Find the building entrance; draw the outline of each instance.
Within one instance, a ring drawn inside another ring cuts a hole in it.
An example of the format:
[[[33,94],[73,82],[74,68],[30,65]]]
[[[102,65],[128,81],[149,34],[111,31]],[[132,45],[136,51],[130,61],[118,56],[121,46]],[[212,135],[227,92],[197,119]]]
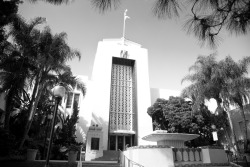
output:
[[[134,133],[133,135],[116,134],[118,135],[114,134],[111,134],[113,135],[110,135],[109,140],[109,150],[116,150],[116,151],[120,150],[122,151],[126,149],[126,147],[129,147],[134,146],[134,141],[135,137]]]

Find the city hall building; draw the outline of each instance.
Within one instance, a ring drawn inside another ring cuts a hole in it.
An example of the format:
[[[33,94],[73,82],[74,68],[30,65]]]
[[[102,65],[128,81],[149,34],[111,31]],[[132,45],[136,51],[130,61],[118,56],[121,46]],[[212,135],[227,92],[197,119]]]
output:
[[[79,114],[80,118],[77,127],[78,130],[77,135],[78,142],[86,142],[86,160],[88,160],[88,154],[93,154],[89,160],[102,155],[101,151],[98,153],[97,149],[102,150],[124,150],[126,146],[132,146],[150,144],[154,144],[141,139],[152,131],[152,120],[147,113],[147,109],[157,98],[161,96],[158,89],[151,89],[151,94],[150,91],[148,69],[148,50],[137,43],[128,40],[124,38],[118,39],[105,39],[99,42],[96,53],[91,80],[86,77],[81,77],[85,83],[87,88],[87,92],[85,97],[83,97],[80,91],[76,89],[69,93],[62,106],[61,110],[71,113],[74,100],[78,102],[80,110]],[[149,94],[155,95],[152,98]]]

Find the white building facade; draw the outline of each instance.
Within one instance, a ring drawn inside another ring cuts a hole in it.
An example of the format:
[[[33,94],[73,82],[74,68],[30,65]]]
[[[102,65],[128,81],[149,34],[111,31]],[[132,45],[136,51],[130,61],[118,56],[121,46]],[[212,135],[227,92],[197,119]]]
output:
[[[147,49],[143,48],[139,44],[123,39],[108,39],[99,42],[95,59],[92,76],[93,88],[90,93],[92,97],[96,102],[91,110],[92,112],[92,116],[91,125],[96,124],[102,127],[103,133],[103,150],[124,150],[126,145],[132,146],[133,145],[143,144],[142,137],[152,130],[151,119],[147,114],[147,107],[150,106],[150,92],[148,70],[148,54]]]

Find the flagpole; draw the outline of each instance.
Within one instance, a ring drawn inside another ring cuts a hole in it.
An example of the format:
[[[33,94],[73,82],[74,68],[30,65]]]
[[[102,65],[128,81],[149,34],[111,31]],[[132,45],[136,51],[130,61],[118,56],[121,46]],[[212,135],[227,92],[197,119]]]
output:
[[[122,36],[124,40],[125,38],[125,30],[126,26],[125,28],[126,22],[125,24],[126,19],[128,16],[126,14],[127,10],[126,8],[124,12],[124,16],[123,29],[123,36]]]
[[[126,10],[125,9],[124,16],[123,29],[123,36],[121,37],[125,38],[125,22],[126,18],[125,20],[125,14]]]

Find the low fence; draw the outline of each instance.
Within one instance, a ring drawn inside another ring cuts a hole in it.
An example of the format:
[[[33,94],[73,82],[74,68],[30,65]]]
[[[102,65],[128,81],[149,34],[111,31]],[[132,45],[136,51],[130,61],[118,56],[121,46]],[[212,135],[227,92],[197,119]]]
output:
[[[144,146],[137,146],[129,148],[120,156],[120,160],[123,167],[143,167],[141,166],[149,167],[153,167],[156,163],[158,167],[163,167],[184,166],[191,166],[189,167],[196,166],[229,166],[230,159],[227,155],[224,149],[220,147],[216,147],[212,146],[199,148],[172,148],[168,146],[146,145]]]
[[[182,162],[202,162],[202,155],[201,148],[173,148],[172,151],[173,149],[173,154],[175,163]]]

